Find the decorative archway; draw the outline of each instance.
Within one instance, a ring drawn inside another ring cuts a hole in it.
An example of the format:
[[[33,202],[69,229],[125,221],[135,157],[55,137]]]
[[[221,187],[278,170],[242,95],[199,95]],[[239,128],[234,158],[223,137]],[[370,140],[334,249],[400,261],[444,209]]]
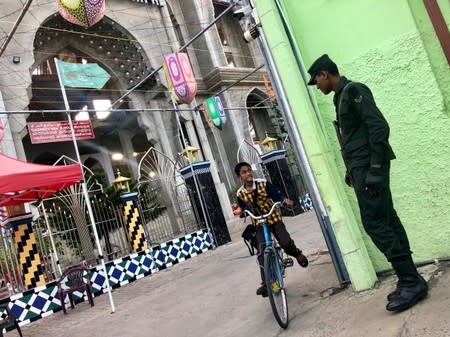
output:
[[[183,232],[186,233],[195,231],[199,229],[200,223],[196,209],[193,205],[190,193],[178,171],[179,165],[162,152],[152,146],[143,156],[139,164],[139,170],[138,187],[140,194],[143,215],[147,232],[150,237],[152,242],[161,242],[177,233]]]
[[[150,61],[146,55],[140,43],[125,29],[115,21],[106,16],[95,25],[87,29],[81,27],[70,23],[62,18],[57,12],[45,20],[36,33],[34,44],[34,49],[35,59],[34,68],[38,68],[41,65],[49,58],[49,54],[55,54],[64,48],[70,46],[89,56],[91,60],[100,63],[111,72],[119,83],[118,87],[123,88],[128,88],[139,82],[143,77],[151,71]],[[156,80],[153,77],[143,84],[143,89],[148,88],[156,84]],[[45,66],[41,70],[45,72]]]
[[[31,89],[33,96],[30,101],[29,110],[46,110],[65,109],[53,60],[55,56],[70,62],[94,62],[99,64],[110,73],[111,78],[102,90],[72,88],[66,89],[71,109],[75,110],[87,108],[91,110],[85,117],[91,119],[96,139],[78,143],[80,154],[84,156],[92,154],[122,152],[126,160],[121,167],[121,171],[133,170],[134,153],[133,145],[130,140],[135,136],[145,134],[141,124],[138,111],[116,111],[112,114],[103,117],[92,111],[98,109],[95,103],[100,100],[109,100],[113,103],[124,92],[142,80],[145,75],[152,71],[149,60],[141,44],[125,29],[112,19],[105,17],[95,25],[87,29],[72,24],[63,19],[59,14],[55,13],[47,18],[36,32],[34,43],[35,62],[33,66],[33,72]],[[158,83],[154,77],[140,85],[136,92],[141,94],[134,95],[135,99],[124,102],[120,107],[142,106],[144,100],[142,92],[154,87]],[[56,114],[52,113],[44,116],[35,114],[28,116],[27,122],[35,122],[66,119],[65,114]],[[55,143],[54,149],[58,156],[67,153],[74,157],[73,148],[67,144]],[[29,136],[25,136],[23,140],[24,148],[27,153],[31,152],[31,142]],[[113,163],[110,162],[108,167],[104,167],[110,177],[114,168]],[[33,151],[39,151],[43,148],[33,147]],[[76,113],[71,118],[76,119]]]

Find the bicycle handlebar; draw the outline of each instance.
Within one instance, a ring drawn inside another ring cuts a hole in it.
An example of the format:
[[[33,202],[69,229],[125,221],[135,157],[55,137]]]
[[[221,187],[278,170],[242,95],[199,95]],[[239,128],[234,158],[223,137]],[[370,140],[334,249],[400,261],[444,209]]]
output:
[[[272,214],[276,207],[277,207],[283,203],[281,202],[275,202],[272,206],[272,207],[268,213],[263,215],[257,216],[253,215],[248,209],[244,210],[245,213],[249,215],[252,219],[257,220],[261,220],[267,218]]]

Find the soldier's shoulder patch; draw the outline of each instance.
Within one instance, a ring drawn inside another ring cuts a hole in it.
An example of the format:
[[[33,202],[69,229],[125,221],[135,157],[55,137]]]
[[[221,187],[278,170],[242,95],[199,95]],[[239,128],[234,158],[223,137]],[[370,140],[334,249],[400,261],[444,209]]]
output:
[[[357,103],[361,103],[363,98],[362,95],[357,96],[359,97],[354,98],[354,102]]]

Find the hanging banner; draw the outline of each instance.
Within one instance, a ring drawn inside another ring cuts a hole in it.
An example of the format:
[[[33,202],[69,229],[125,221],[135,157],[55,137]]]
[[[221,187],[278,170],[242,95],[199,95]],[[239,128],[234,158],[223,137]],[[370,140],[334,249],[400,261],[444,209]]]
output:
[[[74,24],[84,27],[89,27],[93,25],[102,19],[104,15],[105,11],[105,0],[57,0],[58,10],[61,16],[67,21]]]
[[[205,110],[205,114],[207,114],[213,126],[221,130],[222,128],[222,122],[220,114],[219,107],[216,102],[216,96],[212,96],[205,100],[203,105]],[[222,107],[221,103],[220,103],[220,107]],[[220,101],[220,97],[219,100]]]
[[[214,127],[211,121],[208,111],[205,101],[204,103],[203,101],[202,105],[202,109],[204,113],[205,118],[208,123],[208,124],[210,127]]]
[[[52,122],[35,122],[27,123],[29,133],[32,144],[49,143],[55,142],[70,141],[72,140],[71,132],[69,122],[65,121],[56,121]],[[95,138],[93,130],[91,120],[85,121],[72,121],[75,133],[76,140],[93,139]]]
[[[100,89],[104,87],[104,86],[110,78],[110,76],[102,67],[95,63],[85,63],[87,64],[65,62],[60,60],[54,60],[57,64],[59,73],[60,73],[62,84],[65,86],[79,88],[87,88]]]
[[[225,111],[222,104],[221,100],[219,96],[215,96],[215,99],[216,105],[218,109],[221,121],[222,121],[222,124],[225,124],[227,119],[226,116]]]
[[[197,92],[197,84],[188,56],[186,53],[175,53],[167,55],[164,59],[163,67],[169,87],[172,93],[177,100],[179,102],[188,104],[192,102]]]

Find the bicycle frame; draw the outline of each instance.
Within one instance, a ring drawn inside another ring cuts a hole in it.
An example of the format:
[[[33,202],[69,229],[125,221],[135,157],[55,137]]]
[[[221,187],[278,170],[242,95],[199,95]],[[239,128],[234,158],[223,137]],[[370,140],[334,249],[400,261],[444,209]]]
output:
[[[276,207],[282,203],[276,201],[273,205],[269,213],[257,217],[247,210],[244,211],[258,224],[263,227],[264,238],[266,246],[263,253],[264,255],[264,275],[271,307],[274,315],[279,325],[285,329],[289,325],[288,310],[288,306],[283,277],[284,271],[284,266],[280,252],[275,244],[269,229],[268,222],[268,218],[273,212]]]
[[[263,221],[262,227],[263,226],[264,235],[265,241],[265,248],[263,253],[266,254],[268,253],[268,248],[273,249],[275,254],[277,258],[275,259],[276,271],[278,278],[281,282],[280,287],[283,288],[284,286],[283,276],[282,269],[280,264],[281,258],[280,254],[276,248],[268,227],[267,218]]]

